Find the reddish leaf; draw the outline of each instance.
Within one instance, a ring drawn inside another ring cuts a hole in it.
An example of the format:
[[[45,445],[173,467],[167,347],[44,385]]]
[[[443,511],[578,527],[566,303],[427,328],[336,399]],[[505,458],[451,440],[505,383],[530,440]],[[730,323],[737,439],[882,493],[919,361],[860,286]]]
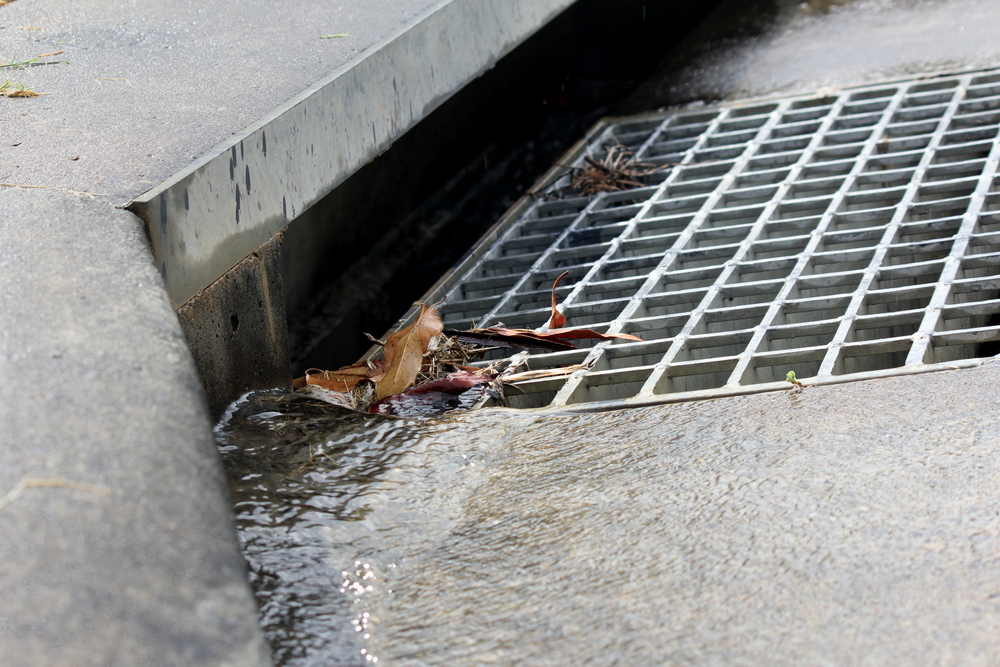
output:
[[[412,388],[403,393],[407,395],[418,395],[433,392],[438,392],[450,394],[460,394],[472,387],[493,381],[493,377],[465,371],[457,371],[437,380],[433,380]]]
[[[566,322],[566,317],[557,309],[556,288],[561,280],[571,272],[566,270],[554,280],[551,290],[551,316],[546,326],[550,328],[559,328],[564,326]]]
[[[560,340],[589,339],[622,339],[638,341],[642,342],[642,339],[631,334],[619,333],[600,333],[590,329],[578,328],[570,328],[566,329],[554,329],[540,335],[551,336]]]
[[[413,324],[392,334],[386,340],[383,357],[384,376],[376,383],[376,397],[380,400],[389,396],[401,393],[411,386],[416,378],[423,363],[423,356],[427,352],[431,338],[442,333],[443,325],[435,308],[420,304],[420,312]]]
[[[493,381],[492,377],[464,371],[458,371],[440,379],[427,382],[399,394],[386,397],[369,406],[367,412],[374,414],[391,414],[403,406],[411,407],[415,404],[424,402],[428,404],[439,403],[441,397],[459,395],[476,386],[489,383]]]

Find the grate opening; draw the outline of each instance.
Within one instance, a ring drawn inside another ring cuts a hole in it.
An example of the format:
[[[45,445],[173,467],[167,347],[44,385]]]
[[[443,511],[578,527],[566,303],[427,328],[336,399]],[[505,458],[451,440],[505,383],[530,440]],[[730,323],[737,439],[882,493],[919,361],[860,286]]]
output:
[[[865,87],[832,94],[715,107],[603,122],[564,164],[583,165],[583,155],[602,156],[619,141],[635,152],[637,160],[669,166],[644,179],[642,188],[585,198],[525,200],[432,298],[448,297],[440,310],[447,325],[538,327],[548,319],[550,283],[565,269],[570,271],[556,292],[570,325],[638,335],[643,341],[585,341],[574,352],[518,354],[531,370],[587,363],[570,375],[521,382],[508,398],[514,407],[575,406],[586,409],[682,400],[785,387],[789,369],[810,383],[934,369],[936,364],[973,363],[978,356],[1000,352],[1000,153],[1000,71],[996,71]],[[559,191],[570,180],[565,171],[553,174],[538,190]]]

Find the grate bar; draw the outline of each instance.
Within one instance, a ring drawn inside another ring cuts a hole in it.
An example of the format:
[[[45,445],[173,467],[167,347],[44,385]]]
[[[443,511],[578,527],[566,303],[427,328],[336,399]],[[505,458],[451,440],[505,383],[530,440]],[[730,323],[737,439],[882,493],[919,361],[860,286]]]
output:
[[[872,283],[876,280],[888,250],[889,245],[896,236],[902,220],[916,196],[923,176],[934,154],[934,150],[941,139],[941,133],[949,126],[956,111],[961,97],[959,87],[953,95],[936,126],[930,129],[926,123],[920,125],[918,131],[925,134],[929,129],[938,131],[931,139],[926,152],[922,154],[893,217],[884,229],[880,242],[853,296],[847,312],[831,343],[817,375],[828,375],[833,373],[838,363],[842,361],[842,349],[845,344]],[[888,128],[880,141],[884,146],[889,138]],[[886,350],[875,348],[874,353],[884,353]]]
[[[859,160],[852,165],[850,171],[834,195],[828,208],[814,230],[809,241],[760,324],[755,329],[753,337],[726,385],[739,386],[747,373],[757,351],[760,347],[789,296],[812,259],[818,255],[816,251],[833,219],[833,212],[839,209],[848,193],[854,186],[863,167],[865,158],[875,150],[875,136],[881,136],[903,99],[905,93],[899,90],[879,118],[868,138],[863,139],[865,144],[860,153]],[[818,145],[822,141],[823,131],[829,129],[838,113],[847,104],[843,94],[834,106],[824,125],[819,127],[812,143],[798,164],[794,175],[798,176],[812,158]],[[875,114],[866,114],[866,120],[875,120]]]
[[[676,260],[682,249],[689,244],[692,238],[704,225],[709,213],[730,184],[735,181],[736,175],[748,163],[752,149],[748,147],[736,161],[730,174],[726,176],[678,238],[660,260],[617,319],[610,324],[609,331],[618,333],[641,306],[643,298],[649,294],[666,271]],[[571,399],[587,372],[580,371],[568,381],[562,391],[553,400],[553,406],[563,405]],[[667,357],[680,345],[695,325],[693,318],[677,336],[667,353]],[[611,343],[596,344],[594,351],[588,359],[588,363],[596,364]],[[625,233],[634,232],[637,221],[652,210],[655,196],[632,222],[632,227]],[[705,145],[705,138],[711,134],[706,132],[701,142],[692,147],[681,166],[690,163],[698,148]],[[682,172],[678,170],[662,184],[658,193],[661,197]],[[757,133],[755,139],[766,137],[777,117],[772,117]],[[715,123],[721,124],[727,118],[727,114],[720,114]],[[657,373],[658,366],[651,369],[653,374]],[[707,294],[703,302],[711,298]],[[575,292],[580,293],[580,285]]]
[[[981,211],[993,186],[1000,158],[1000,144],[994,144],[980,177],[967,212],[963,217],[962,222],[936,287],[918,331],[914,336],[914,343],[909,352],[906,362],[906,366],[917,366],[926,362],[929,347],[936,337],[936,331],[961,268],[975,229],[978,224]],[[997,310],[986,309],[978,313],[966,312],[965,316],[988,315]],[[984,337],[969,342],[985,342],[994,338]],[[954,343],[959,341],[953,336],[948,341]],[[939,340],[945,338],[938,333]]]

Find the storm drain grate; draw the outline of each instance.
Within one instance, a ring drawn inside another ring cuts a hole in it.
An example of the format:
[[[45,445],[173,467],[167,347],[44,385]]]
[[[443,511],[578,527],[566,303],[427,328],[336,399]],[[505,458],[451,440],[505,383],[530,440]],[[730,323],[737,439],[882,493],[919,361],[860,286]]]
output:
[[[618,142],[632,149],[640,162],[672,166],[643,179],[643,188],[585,198],[524,200],[430,296],[447,300],[439,309],[447,326],[538,327],[548,319],[549,288],[559,273],[570,271],[557,290],[570,325],[636,334],[643,342],[601,341],[576,351],[529,355],[531,370],[586,363],[591,367],[566,377],[529,380],[508,398],[515,407],[572,406],[589,409],[668,402],[790,387],[784,380],[789,369],[808,382],[821,383],[952,367],[989,353],[1000,336],[1000,194],[997,135],[1000,124],[1000,72],[981,72],[753,103],[727,105],[603,122],[567,158],[578,167],[586,154],[601,159]],[[547,177],[548,193],[569,183],[566,172]]]

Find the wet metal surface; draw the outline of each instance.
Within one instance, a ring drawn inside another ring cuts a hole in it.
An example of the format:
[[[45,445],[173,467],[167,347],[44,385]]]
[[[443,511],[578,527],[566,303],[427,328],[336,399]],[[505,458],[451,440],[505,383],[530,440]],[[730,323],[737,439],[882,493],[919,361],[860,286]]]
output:
[[[1000,431],[994,419],[1000,369],[993,363],[974,369],[590,415],[534,415],[501,411],[470,414],[454,421],[408,421],[337,415],[329,408],[302,399],[262,398],[220,429],[246,555],[279,664],[288,665],[441,665],[554,665],[719,664],[735,665],[936,664],[990,665],[1000,648]]]

